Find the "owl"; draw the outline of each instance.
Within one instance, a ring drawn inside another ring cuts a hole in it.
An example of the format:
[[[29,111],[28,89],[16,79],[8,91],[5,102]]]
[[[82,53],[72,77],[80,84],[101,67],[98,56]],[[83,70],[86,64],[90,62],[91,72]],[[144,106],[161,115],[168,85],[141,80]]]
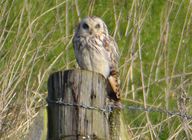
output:
[[[101,74],[106,78],[108,82],[109,91],[109,97],[115,101],[120,101],[120,92],[119,79],[118,70],[119,54],[118,47],[114,39],[109,35],[108,30],[106,25],[102,19],[98,17],[86,17],[79,23],[76,29],[75,34],[73,40],[73,44],[75,55],[77,62],[81,69],[93,71]]]

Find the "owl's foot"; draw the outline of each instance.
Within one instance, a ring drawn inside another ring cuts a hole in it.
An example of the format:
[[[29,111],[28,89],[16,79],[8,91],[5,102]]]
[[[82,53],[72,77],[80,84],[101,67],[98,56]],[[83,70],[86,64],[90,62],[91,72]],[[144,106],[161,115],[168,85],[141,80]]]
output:
[[[115,100],[108,98],[107,99],[107,103],[111,110],[111,111],[116,110],[120,110],[124,109],[124,105],[122,104],[120,100]]]
[[[124,108],[124,105],[119,101],[115,101],[114,104],[114,108],[116,109],[120,109],[120,110]]]

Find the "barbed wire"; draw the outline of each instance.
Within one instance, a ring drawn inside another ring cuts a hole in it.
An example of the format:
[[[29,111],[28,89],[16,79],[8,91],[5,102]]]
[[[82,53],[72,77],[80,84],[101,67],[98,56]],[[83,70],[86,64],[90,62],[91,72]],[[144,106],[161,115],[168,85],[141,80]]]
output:
[[[55,104],[59,105],[68,106],[78,107],[91,110],[95,110],[100,111],[104,113],[109,113],[113,111],[115,109],[119,109],[126,110],[124,109],[131,110],[149,112],[153,112],[166,114],[170,116],[178,116],[180,117],[188,120],[192,120],[192,116],[185,113],[185,114],[180,113],[182,112],[175,111],[171,111],[159,108],[151,107],[146,107],[146,108],[142,106],[125,105],[123,105],[123,108],[118,108],[120,107],[113,105],[115,104],[109,104],[104,107],[96,106],[90,106],[85,104],[79,103],[80,104],[76,103],[72,103],[64,102],[61,97],[55,101],[51,100],[47,98],[47,103],[50,104]]]
[[[160,108],[156,108],[150,107],[146,108],[139,106],[140,107],[134,106],[126,106],[124,107],[130,110],[137,110],[149,112],[154,112],[166,114],[170,116],[178,116],[184,118],[186,118],[188,120],[192,120],[192,116],[191,116],[187,114],[183,114],[179,112],[175,111],[171,111],[162,109]]]
[[[111,106],[106,106],[106,108],[104,108],[97,106],[89,106],[85,104],[70,103],[64,102],[63,102],[61,98],[55,101],[51,100],[47,98],[47,103],[50,104],[48,103],[62,105],[67,106],[71,106],[83,108],[91,110],[96,110],[107,113],[112,111],[110,107]]]

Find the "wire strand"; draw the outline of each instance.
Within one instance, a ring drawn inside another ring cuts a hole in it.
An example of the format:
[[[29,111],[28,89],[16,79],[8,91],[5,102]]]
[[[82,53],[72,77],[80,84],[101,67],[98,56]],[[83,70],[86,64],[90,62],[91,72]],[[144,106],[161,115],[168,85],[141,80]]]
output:
[[[51,104],[61,105],[66,106],[70,106],[82,108],[91,110],[95,110],[100,111],[104,113],[109,113],[113,112],[114,109],[120,109],[119,107],[114,105],[115,104],[109,104],[104,107],[96,106],[91,106],[84,104],[72,103],[64,102],[62,99],[62,98],[57,99],[56,101],[52,100],[51,100],[47,98],[47,101],[48,105]],[[166,114],[170,116],[178,116],[184,119],[191,120],[192,120],[192,116],[187,114],[182,114],[181,112],[175,111],[163,110],[165,109],[150,107],[146,107],[146,108],[142,106],[136,106],[124,105],[122,109],[120,110],[133,110],[137,111],[154,112]]]

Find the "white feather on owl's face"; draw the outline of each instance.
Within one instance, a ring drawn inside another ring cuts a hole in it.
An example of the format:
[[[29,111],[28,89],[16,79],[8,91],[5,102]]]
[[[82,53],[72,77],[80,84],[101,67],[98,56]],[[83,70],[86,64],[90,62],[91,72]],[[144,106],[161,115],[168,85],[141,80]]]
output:
[[[85,18],[79,23],[78,28],[76,32],[77,35],[82,36],[91,36],[100,35],[98,36],[104,35],[102,34],[108,35],[108,32],[106,24],[101,19],[97,17],[87,17]]]

